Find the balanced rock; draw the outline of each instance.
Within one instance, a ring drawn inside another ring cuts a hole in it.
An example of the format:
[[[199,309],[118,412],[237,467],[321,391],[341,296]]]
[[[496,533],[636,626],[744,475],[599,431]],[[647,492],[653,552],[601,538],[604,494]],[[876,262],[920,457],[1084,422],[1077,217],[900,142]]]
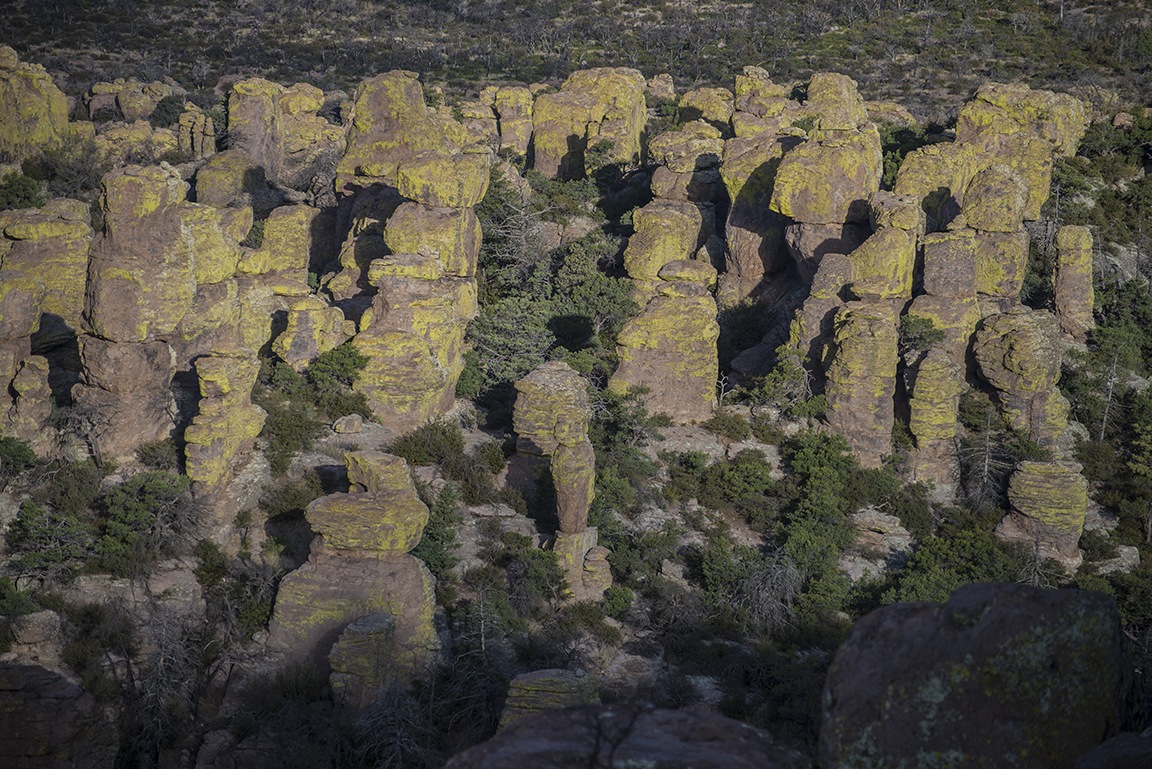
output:
[[[526,154],[530,145],[533,129],[533,97],[529,90],[521,86],[508,86],[498,89],[495,98],[495,108],[499,118],[501,150],[509,150],[517,156],[522,156]]]
[[[986,83],[979,88],[975,96],[962,107],[957,122],[957,141],[969,143],[980,141],[992,137],[1027,132],[1047,141],[1060,156],[1067,157],[1074,155],[1087,128],[1088,115],[1084,102],[1070,95],[1032,89],[1022,84]]]
[[[814,131],[809,139],[786,154],[780,163],[770,203],[772,210],[801,222],[812,224],[839,224],[868,220],[868,197],[879,189],[882,172],[882,158],[878,131],[873,125],[863,130],[849,131]]]
[[[1048,462],[1026,461],[1019,464],[1009,480],[1008,498],[1013,512],[998,528],[998,532],[1003,538],[1021,542],[1030,550],[1036,549],[1040,557],[1056,558],[1071,574],[1079,567],[1082,557],[1078,548],[1078,542],[1083,531],[1085,514],[1088,506],[1087,481],[1081,473],[1082,467],[1074,462]]]
[[[829,669],[823,700],[823,719],[819,742],[819,760],[825,768],[869,765],[1070,767],[1076,758],[1132,724],[1132,674],[1117,610],[1112,598],[1089,591],[1037,589],[1016,584],[973,584],[959,588],[946,604],[894,604],[874,611],[857,622]]]
[[[198,413],[185,430],[187,475],[207,487],[217,487],[227,480],[235,467],[237,455],[251,450],[254,440],[262,430],[267,414],[251,402],[251,392],[260,368],[259,361],[240,348],[197,358],[194,365],[199,379],[201,397]]]

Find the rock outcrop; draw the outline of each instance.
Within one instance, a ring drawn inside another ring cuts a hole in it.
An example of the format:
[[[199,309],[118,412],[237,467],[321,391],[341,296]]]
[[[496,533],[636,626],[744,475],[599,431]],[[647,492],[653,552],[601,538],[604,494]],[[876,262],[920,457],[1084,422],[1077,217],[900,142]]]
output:
[[[584,152],[602,142],[609,142],[607,161],[638,164],[640,160],[640,140],[647,116],[644,94],[645,80],[639,71],[626,68],[600,68],[574,72],[564,83],[558,93],[541,95],[536,99],[533,110],[533,167],[546,176],[573,179],[583,178],[589,172]]]
[[[974,584],[959,588],[946,604],[895,604],[875,611],[858,621],[830,667],[824,695],[818,759],[825,768],[870,765],[1047,766],[1070,766],[1075,758],[1132,724],[1132,674],[1116,607],[1111,598],[1090,591],[1051,591],[1014,584]]]
[[[59,146],[67,135],[68,125],[68,112],[67,99],[41,65],[21,62],[13,49],[7,46],[0,46],[0,156],[7,156],[7,162],[17,162],[36,155],[43,150]]]
[[[559,669],[546,669],[518,675],[510,682],[504,708],[501,713],[499,729],[503,729],[523,718],[545,711],[575,706],[600,704],[599,691],[600,683],[598,678],[583,671],[571,671]]]
[[[230,92],[228,107],[228,125],[231,147],[245,151],[262,167],[270,180],[287,187],[306,189],[317,176],[326,175],[344,150],[345,132],[342,126],[332,124],[317,114],[325,104],[324,93],[313,85],[299,83],[288,88],[260,78],[238,81]]]
[[[1093,241],[1091,232],[1088,227],[1068,225],[1060,228],[1057,234],[1056,243],[1058,258],[1054,283],[1054,302],[1061,329],[1079,342],[1085,341],[1088,333],[1094,326],[1093,314],[1094,300],[1093,277]]]

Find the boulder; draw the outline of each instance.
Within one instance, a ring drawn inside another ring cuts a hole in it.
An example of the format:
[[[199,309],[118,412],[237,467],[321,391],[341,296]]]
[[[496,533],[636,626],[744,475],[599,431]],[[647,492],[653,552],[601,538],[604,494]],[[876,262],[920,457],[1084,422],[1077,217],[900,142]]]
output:
[[[412,485],[411,476],[407,462],[398,456],[376,451],[356,451],[345,454],[345,459],[351,491],[375,493],[388,489],[404,489]]]
[[[871,234],[871,228],[866,224],[849,223],[841,224],[822,224],[794,223],[786,226],[784,231],[785,243],[801,280],[805,283],[811,283],[824,257],[830,254],[850,254],[866,241]]]
[[[762,68],[750,65],[744,67],[741,74],[736,75],[734,85],[735,101],[734,106],[737,111],[761,118],[770,118],[779,117],[790,105],[795,106],[795,102],[790,102],[788,98],[788,90],[782,85],[777,84],[772,81],[768,72]],[[737,130],[737,137],[742,134]]]
[[[938,348],[932,350],[912,367],[907,377],[910,396],[909,403],[910,412],[909,427],[919,447],[931,441],[947,441],[956,436],[959,399],[965,388],[964,369],[951,358],[946,350]]]
[[[883,227],[877,230],[848,255],[854,266],[854,290],[858,295],[863,292],[885,299],[908,299],[912,297],[913,277],[917,254],[917,232],[893,227]]]
[[[949,143],[938,143],[918,148],[908,153],[899,169],[893,190],[898,195],[910,196],[919,201],[927,216],[927,230],[932,232],[944,229],[960,211],[965,191],[974,177],[987,164],[987,154],[979,148],[967,144]]]
[[[517,452],[537,457],[552,456],[561,445],[574,446],[587,441],[587,426],[592,414],[587,395],[587,382],[563,361],[550,361],[539,366],[515,384],[517,395],[513,415],[513,429],[517,436]]]
[[[13,48],[0,45],[0,156],[7,155],[14,163],[39,154],[42,150],[59,146],[68,133],[68,109],[66,97],[41,65],[21,62]]]
[[[545,711],[581,705],[599,705],[599,678],[582,671],[573,671],[558,669],[544,669],[518,675],[510,682],[504,708],[501,713],[499,727],[502,730],[520,719]]]
[[[992,165],[978,172],[973,178],[964,193],[963,214],[969,227],[985,232],[999,232],[1010,233],[1019,230],[1025,213],[1028,191],[1025,181],[1003,165]]]
[[[851,131],[861,128],[868,120],[868,114],[863,100],[857,90],[857,83],[847,76],[835,73],[816,73],[811,78],[807,87],[805,106],[811,113],[818,116],[818,125],[821,131]]]
[[[284,330],[272,342],[272,352],[296,371],[301,372],[321,354],[335,348],[345,341],[344,326],[345,318],[341,309],[329,305],[314,295],[307,295],[291,299]]]
[[[489,181],[490,161],[488,155],[479,153],[450,155],[425,150],[406,159],[398,166],[398,187],[400,194],[430,208],[472,208],[482,200],[487,190]]]
[[[306,516],[314,531],[324,536],[325,548],[337,551],[367,551],[375,553],[406,553],[412,550],[419,542],[429,514],[428,508],[419,498],[410,480],[404,478],[404,482],[393,484],[374,492],[337,493],[321,497],[309,504]]]
[[[869,765],[1070,767],[1075,758],[1132,725],[1132,673],[1114,600],[1099,593],[1071,590],[1046,590],[1015,584],[972,584],[959,588],[946,604],[897,604],[877,609],[857,622],[829,669],[824,695],[818,759],[825,768]]]
[[[699,88],[684,93],[679,100],[679,122],[684,123],[700,120],[729,135],[731,130],[730,122],[734,111],[734,95],[728,88]]]
[[[337,190],[348,196],[376,184],[396,185],[398,167],[402,161],[421,151],[450,153],[457,148],[425,104],[422,89],[416,73],[399,69],[363,81],[357,88],[347,135],[347,148],[337,167]]]
[[[963,228],[925,235],[923,239],[923,282],[925,292],[931,296],[940,297],[965,298],[974,296],[976,292],[976,256],[975,233],[972,229]]]
[[[1082,559],[1078,547],[1088,503],[1087,481],[1081,473],[1082,467],[1074,462],[1048,462],[1026,461],[1018,464],[1009,481],[1008,498],[1013,512],[1029,521],[1006,521],[998,531],[1004,538],[1022,542],[1029,550],[1036,549],[1040,557],[1056,558],[1071,574],[1078,568]]]
[[[704,222],[699,208],[694,203],[657,199],[632,213],[635,232],[629,240],[624,253],[624,265],[630,277],[638,280],[653,281],[658,280],[658,274],[665,265],[676,260],[691,259],[701,244],[701,232]]]
[[[991,137],[1025,132],[1044,140],[1062,157],[1069,157],[1075,154],[1088,125],[1088,113],[1083,101],[1070,95],[1032,89],[1022,84],[986,83],[979,88],[974,98],[964,104],[957,120],[957,141],[968,143],[984,141]]]
[[[984,319],[973,343],[972,348],[981,376],[996,388],[1001,410],[1013,426],[1025,432],[1031,439],[1050,446],[1067,425],[1069,405],[1055,387],[1059,378],[1062,353],[1057,341],[1060,332],[1056,318],[1048,313],[1020,308],[1012,312],[990,316]]]
[[[597,765],[640,766],[661,769],[809,769],[811,760],[777,744],[766,732],[710,712],[654,710],[641,705],[619,704],[604,707],[592,705],[542,713],[517,720],[489,741],[473,747],[451,758],[445,769],[509,769],[530,766],[546,769],[575,769]]]
[[[439,258],[445,274],[473,279],[482,238],[480,221],[470,208],[432,208],[415,203],[404,203],[398,207],[387,222],[383,240],[387,247],[393,254],[411,254],[429,252]]]
[[[873,126],[863,131],[815,131],[810,139],[788,152],[780,162],[770,204],[772,210],[801,222],[812,224],[839,224],[868,220],[868,197],[879,189],[882,172],[882,158],[878,131]]]
[[[34,276],[44,284],[45,292],[41,300],[40,343],[49,346],[65,341],[80,330],[83,309],[89,250],[94,234],[90,224],[90,209],[88,203],[56,197],[37,209],[14,211],[0,219],[0,269],[17,271]]]
[[[664,132],[649,142],[649,154],[654,161],[676,173],[686,173],[720,166],[724,150],[724,144],[719,130],[707,123],[698,120],[685,124],[681,130]]]

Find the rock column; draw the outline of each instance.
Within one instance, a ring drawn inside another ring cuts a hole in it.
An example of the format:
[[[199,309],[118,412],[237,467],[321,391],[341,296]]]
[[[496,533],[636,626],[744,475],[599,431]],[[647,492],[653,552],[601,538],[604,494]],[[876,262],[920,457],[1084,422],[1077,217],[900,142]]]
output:
[[[541,468],[547,460],[555,489],[559,525],[553,549],[558,553],[572,596],[578,600],[598,600],[612,581],[606,560],[608,550],[597,545],[597,529],[587,527],[588,510],[594,495],[595,473],[595,456],[586,432],[591,414],[584,379],[563,362],[552,361],[543,364],[516,383],[517,397],[514,410],[514,428],[518,436],[517,452],[526,467],[521,470],[522,481],[532,476],[531,467]]]

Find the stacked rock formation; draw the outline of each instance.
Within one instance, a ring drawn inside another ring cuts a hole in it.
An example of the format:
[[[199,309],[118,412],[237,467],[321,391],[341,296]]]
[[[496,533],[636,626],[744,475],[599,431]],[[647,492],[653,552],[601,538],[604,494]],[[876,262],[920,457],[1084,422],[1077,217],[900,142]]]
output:
[[[51,411],[47,361],[43,357],[31,355],[31,340],[39,325],[41,304],[45,294],[44,284],[31,275],[15,270],[0,269],[0,384],[5,386],[4,396],[0,398],[0,432],[30,441],[37,450],[47,449],[42,429]]]
[[[83,98],[84,105],[91,120],[114,118],[120,118],[129,123],[148,118],[162,99],[175,93],[171,85],[161,82],[142,83],[134,79],[120,78],[112,82],[98,82],[93,84]]]
[[[44,149],[59,146],[68,132],[68,109],[66,96],[55,85],[43,66],[20,62],[16,52],[9,46],[0,46],[0,156],[8,156],[15,162],[34,156]]]
[[[1116,605],[1109,597],[1088,591],[1051,591],[1008,583],[961,586],[944,605],[924,603],[897,604],[878,609],[857,622],[829,669],[823,700],[823,720],[818,747],[820,764],[829,767],[869,765],[879,761],[887,765],[1028,766],[1068,766],[1080,755],[1133,724],[1132,675]]]
[[[251,392],[259,370],[259,363],[249,350],[237,347],[231,350],[216,350],[195,360],[201,397],[198,413],[185,430],[187,475],[194,481],[209,487],[216,487],[227,479],[235,458],[250,447],[264,425],[266,413],[251,403]]]
[[[342,126],[331,124],[317,114],[325,104],[325,95],[321,90],[309,84],[299,83],[289,88],[258,78],[236,82],[229,97],[228,112],[228,126],[232,147],[245,150],[265,171],[269,179],[279,184],[298,189],[306,189],[316,176],[335,163],[344,149],[344,130]]]
[[[1008,495],[1011,511],[997,527],[997,533],[1004,539],[1019,542],[1036,558],[1053,558],[1069,573],[1075,573],[1083,560],[1078,544],[1083,528],[1088,504],[1087,481],[1081,473],[1082,467],[1076,462],[1041,462],[1029,461],[1018,464],[1009,481]]]
[[[564,362],[551,361],[541,365],[515,384],[517,395],[514,411],[514,429],[517,434],[517,455],[526,466],[520,473],[522,483],[528,482],[546,466],[550,469],[556,495],[559,527],[553,548],[558,554],[572,595],[578,600],[599,600],[612,581],[607,562],[608,549],[597,545],[597,529],[586,526],[588,511],[594,495],[595,475],[595,454],[586,432],[591,413],[584,379]]]
[[[772,210],[793,220],[785,229],[786,242],[802,280],[810,282],[822,257],[828,253],[848,253],[867,237],[869,209],[867,203],[869,196],[878,190],[882,173],[882,158],[878,128],[870,122],[854,81],[842,75],[820,73],[813,76],[808,86],[807,107],[816,116],[816,125],[806,140],[784,155],[777,170],[770,203]]]
[[[601,142],[609,142],[608,161],[636,165],[641,159],[641,136],[646,122],[645,79],[638,70],[625,68],[600,68],[575,72],[566,79],[558,93],[538,96],[533,107],[533,167],[546,176],[567,179],[582,179],[589,170],[586,166],[585,151]]]
[[[398,192],[408,199],[396,208],[385,224],[382,241],[388,253],[370,261],[367,280],[376,291],[371,308],[361,320],[361,331],[352,342],[371,360],[357,387],[366,393],[373,407],[398,429],[407,430],[452,407],[456,383],[463,369],[464,335],[468,321],[477,314],[476,263],[481,240],[480,223],[472,208],[483,198],[489,179],[489,156],[478,153],[449,154],[427,150],[411,156],[397,167]]]
[[[433,624],[435,580],[421,561],[408,553],[419,543],[430,512],[417,495],[405,462],[397,457],[376,452],[353,452],[346,457],[352,493],[327,495],[310,503],[305,518],[319,535],[313,542],[308,562],[283,578],[279,590],[267,645],[293,661],[311,660],[324,673],[337,671],[333,683],[346,693],[353,706],[369,703],[377,690],[397,678],[408,679],[441,645]],[[367,618],[353,628],[351,623]]]

